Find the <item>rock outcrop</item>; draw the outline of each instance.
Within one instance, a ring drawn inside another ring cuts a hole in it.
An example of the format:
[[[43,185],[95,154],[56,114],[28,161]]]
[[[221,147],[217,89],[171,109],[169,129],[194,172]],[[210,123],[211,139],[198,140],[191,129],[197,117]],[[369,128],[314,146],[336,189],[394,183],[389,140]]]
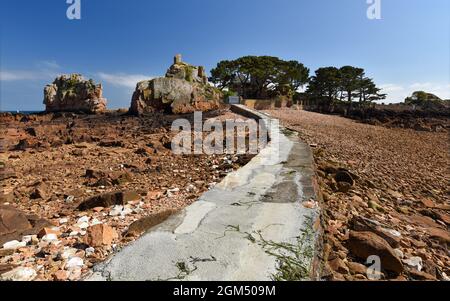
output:
[[[106,110],[106,106],[107,100],[102,95],[102,84],[95,84],[92,79],[86,81],[80,74],[72,74],[70,75],[63,75],[55,79],[55,81],[51,84],[46,86],[44,90],[44,103],[46,106],[46,112],[83,112],[93,114],[102,112]]]
[[[174,64],[169,69],[164,77],[139,82],[133,95],[130,109],[130,113],[137,115],[154,112],[163,111],[178,114],[189,113],[196,111],[205,111],[217,109],[223,96],[220,91],[208,83],[204,68],[201,66],[198,67],[190,65],[181,61],[181,56],[177,55],[174,60]]]

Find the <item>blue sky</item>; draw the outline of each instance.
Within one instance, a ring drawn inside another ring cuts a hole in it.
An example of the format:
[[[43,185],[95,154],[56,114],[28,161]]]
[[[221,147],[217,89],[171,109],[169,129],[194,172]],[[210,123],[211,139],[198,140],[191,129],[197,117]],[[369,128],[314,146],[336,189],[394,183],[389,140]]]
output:
[[[319,67],[351,65],[365,68],[368,75],[389,94],[388,101],[399,102],[415,90],[425,90],[436,93],[443,98],[450,98],[450,0],[381,0],[381,20],[367,19],[367,0],[166,0],[81,0],[81,20],[69,20],[66,16],[67,0],[2,0],[0,4],[0,84],[1,110],[43,110],[43,87],[54,80],[55,75],[76,72],[104,84],[104,96],[108,98],[110,108],[128,107],[135,84],[139,80],[156,76],[163,76],[175,53],[182,53],[185,61],[197,65],[204,65],[208,71],[223,59],[232,59],[245,55],[270,55],[301,61],[313,71]]]

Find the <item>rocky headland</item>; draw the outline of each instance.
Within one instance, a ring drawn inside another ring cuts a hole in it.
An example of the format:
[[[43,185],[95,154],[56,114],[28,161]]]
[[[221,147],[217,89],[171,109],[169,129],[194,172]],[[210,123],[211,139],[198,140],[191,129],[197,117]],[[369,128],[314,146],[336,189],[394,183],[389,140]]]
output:
[[[197,67],[181,61],[181,54],[174,57],[174,63],[168,70],[164,77],[139,82],[133,95],[130,109],[130,113],[138,115],[155,112],[168,112],[178,114],[191,113],[195,111],[205,111],[218,109],[223,97],[222,92],[208,83],[204,67],[201,66]]]
[[[44,92],[44,103],[46,107],[45,112],[81,112],[94,114],[104,112],[106,109],[107,100],[103,96],[103,89],[101,84],[95,84],[92,79],[86,80],[79,74],[73,74],[69,75],[63,75],[55,79],[53,83],[45,87]]]

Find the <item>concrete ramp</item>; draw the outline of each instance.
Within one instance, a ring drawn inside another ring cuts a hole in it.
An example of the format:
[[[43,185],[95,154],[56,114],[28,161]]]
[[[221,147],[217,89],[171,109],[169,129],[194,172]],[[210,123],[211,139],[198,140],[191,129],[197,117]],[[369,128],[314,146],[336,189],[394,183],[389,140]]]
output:
[[[290,132],[278,126],[270,117],[251,110],[239,105],[233,105],[233,111],[256,119],[262,119],[272,130],[272,140],[266,148],[243,168],[230,174],[213,189],[203,194],[198,201],[154,228],[105,262],[95,267],[94,272],[87,280],[107,280],[118,281],[139,280],[143,281],[158,280],[253,281],[260,280],[291,280],[314,279],[316,272],[315,260],[317,252],[318,222],[319,210],[315,203],[316,197],[313,175],[312,157],[308,146],[299,139],[294,132]]]

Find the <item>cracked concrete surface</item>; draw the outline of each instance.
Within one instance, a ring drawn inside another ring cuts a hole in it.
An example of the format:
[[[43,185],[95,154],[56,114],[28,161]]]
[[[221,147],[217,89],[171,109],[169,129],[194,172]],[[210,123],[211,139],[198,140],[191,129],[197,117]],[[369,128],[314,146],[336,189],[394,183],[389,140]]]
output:
[[[319,213],[317,208],[305,208],[302,203],[316,198],[313,180],[312,156],[308,146],[293,133],[288,133],[276,123],[271,122],[271,117],[238,105],[233,107],[233,111],[254,118],[262,120],[271,128],[271,141],[265,149],[244,167],[228,175],[224,180],[211,190],[202,195],[198,201],[149,231],[139,239],[123,249],[108,260],[94,268],[94,272],[86,280],[142,280],[196,280],[219,281],[237,280],[242,281],[272,280],[280,268],[280,260],[265,248],[260,239],[278,244],[296,244],[302,231],[307,230],[313,233],[313,240],[305,243],[314,248],[317,231],[308,220],[317,220]],[[312,271],[313,255],[309,255],[303,259],[306,268]],[[282,253],[282,257],[299,255]]]

